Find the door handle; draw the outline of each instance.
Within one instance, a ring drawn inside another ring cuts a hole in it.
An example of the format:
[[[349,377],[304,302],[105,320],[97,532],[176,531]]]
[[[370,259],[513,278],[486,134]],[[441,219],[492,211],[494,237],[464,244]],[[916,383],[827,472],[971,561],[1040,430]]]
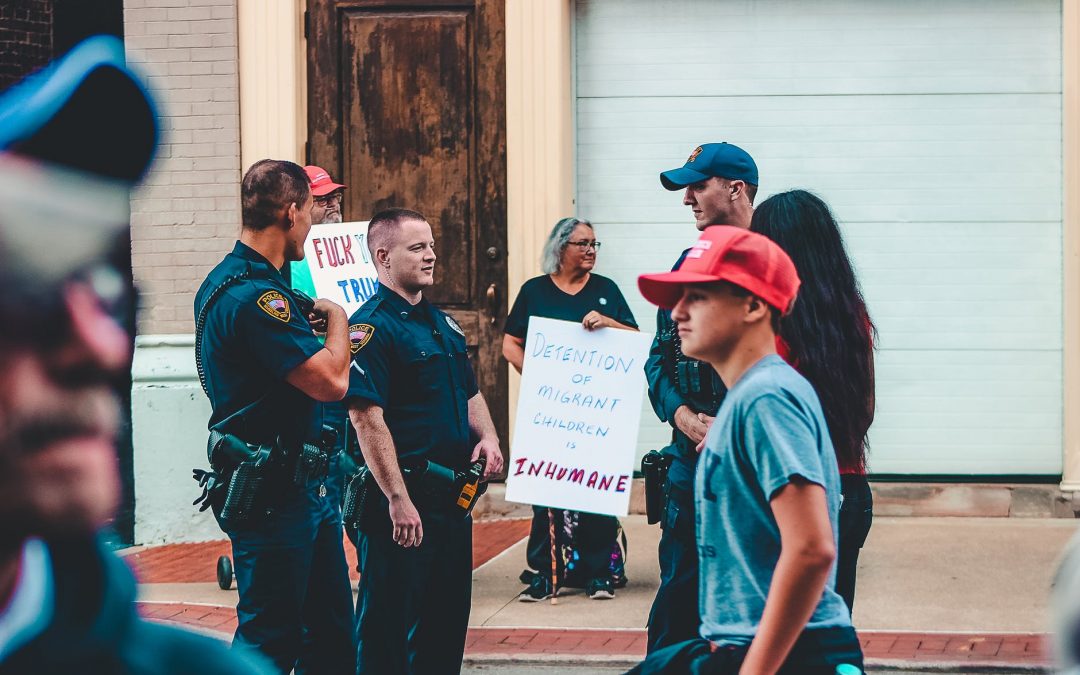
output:
[[[497,304],[498,300],[497,295],[497,285],[493,283],[487,288],[486,295],[488,306],[488,310],[490,318],[490,322],[493,326],[496,322],[498,309]]]

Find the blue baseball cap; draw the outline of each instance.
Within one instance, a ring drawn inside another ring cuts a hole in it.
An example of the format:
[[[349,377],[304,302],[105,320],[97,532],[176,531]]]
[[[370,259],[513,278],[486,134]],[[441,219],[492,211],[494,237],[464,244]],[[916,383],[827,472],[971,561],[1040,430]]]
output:
[[[0,97],[0,152],[11,152],[41,161],[133,184],[143,177],[154,155],[158,138],[158,118],[153,100],[140,79],[127,66],[122,42],[115,37],[102,35],[86,39],[59,59],[15,85]]]
[[[22,280],[40,285],[54,282],[107,255],[129,228],[130,189],[146,174],[157,148],[159,125],[155,103],[140,79],[127,67],[122,41],[110,36],[96,36],[83,41],[68,53],[0,95],[0,280]]]
[[[725,142],[704,144],[694,149],[683,166],[660,174],[661,183],[669,191],[678,190],[711,177],[717,177],[733,180],[740,180],[753,185],[758,186],[758,169],[752,157],[743,148]]]

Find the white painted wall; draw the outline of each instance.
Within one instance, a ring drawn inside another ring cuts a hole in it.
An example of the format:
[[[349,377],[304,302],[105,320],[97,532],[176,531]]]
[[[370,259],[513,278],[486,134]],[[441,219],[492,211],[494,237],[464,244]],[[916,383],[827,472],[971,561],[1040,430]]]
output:
[[[132,406],[135,485],[135,544],[152,544],[225,539],[209,510],[201,513],[191,503],[200,493],[192,475],[192,468],[207,468],[206,450],[207,434],[206,425],[210,415],[210,404],[201,389],[195,368],[192,335],[150,335],[137,338],[133,370]]]
[[[662,190],[657,173],[681,165],[696,144],[727,139],[755,156],[762,179],[760,198],[799,186],[821,194],[840,220],[880,336],[877,366],[878,415],[871,431],[871,470],[881,473],[1060,473],[1062,448],[1061,9],[1058,0],[893,0],[888,2],[765,0],[580,0],[576,4],[577,215],[593,220],[604,243],[598,271],[616,279],[644,327],[654,314],[635,289],[638,273],[667,269],[697,234],[680,194]],[[670,431],[646,410],[638,452],[667,443]]]

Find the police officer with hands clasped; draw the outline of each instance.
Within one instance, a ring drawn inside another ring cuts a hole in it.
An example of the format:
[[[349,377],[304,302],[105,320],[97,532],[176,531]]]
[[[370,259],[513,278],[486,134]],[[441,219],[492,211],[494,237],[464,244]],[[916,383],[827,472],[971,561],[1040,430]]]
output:
[[[698,449],[727,390],[711,365],[685,356],[681,350],[677,328],[668,310],[657,311],[657,332],[645,367],[651,401],[656,414],[673,427],[672,444],[660,452],[648,453],[643,461],[648,493],[654,496],[662,491],[662,498],[647,500],[661,506],[662,513],[650,512],[650,523],[660,519],[662,530],[659,551],[661,582],[649,616],[647,649],[651,652],[668,645],[697,637],[700,621],[698,606],[698,563],[696,547],[693,485]],[[683,166],[660,174],[661,184],[669,191],[685,189],[683,203],[691,208],[699,231],[714,225],[731,225],[749,229],[758,183],[758,170],[752,157],[740,147],[724,142],[705,144],[694,149]],[[687,248],[672,269],[678,269],[689,252]]]
[[[404,209],[387,209],[370,219],[367,242],[380,279],[378,292],[350,317],[349,334],[353,359],[346,402],[367,465],[351,482],[346,499],[346,525],[350,525],[350,499],[357,494],[357,483],[368,481],[363,512],[353,524],[359,524],[358,550],[361,573],[359,599],[357,673],[434,675],[460,672],[471,602],[471,509],[487,478],[501,471],[503,462],[496,431],[467,355],[465,333],[454,319],[429,303],[422,292],[434,283],[435,251],[431,227],[420,213]]]
[[[242,231],[234,249],[210,273],[195,297],[196,356],[203,385],[212,407],[208,453],[213,472],[195,471],[205,491],[203,496],[232,542],[238,593],[236,643],[254,647],[270,658],[282,673],[350,673],[354,664],[353,611],[338,509],[326,495],[327,455],[336,442],[322,427],[320,403],[341,400],[348,386],[349,344],[345,311],[333,302],[294,295],[279,272],[286,263],[304,259],[304,243],[311,227],[312,195],[304,169],[290,162],[265,159],[255,163],[242,178]],[[315,330],[325,334],[325,345],[316,337]]]

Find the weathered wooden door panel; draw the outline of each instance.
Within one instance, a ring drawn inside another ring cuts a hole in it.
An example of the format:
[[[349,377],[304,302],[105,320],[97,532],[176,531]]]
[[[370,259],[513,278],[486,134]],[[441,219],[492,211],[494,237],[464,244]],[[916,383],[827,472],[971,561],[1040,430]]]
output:
[[[506,368],[501,359],[501,329],[506,310],[505,92],[504,85],[503,0],[471,0],[411,2],[309,0],[309,117],[310,161],[326,168],[348,186],[344,206],[346,219],[363,220],[385,207],[402,206],[422,212],[432,225],[436,240],[436,285],[427,296],[453,315],[465,330],[477,375],[506,447]]]

